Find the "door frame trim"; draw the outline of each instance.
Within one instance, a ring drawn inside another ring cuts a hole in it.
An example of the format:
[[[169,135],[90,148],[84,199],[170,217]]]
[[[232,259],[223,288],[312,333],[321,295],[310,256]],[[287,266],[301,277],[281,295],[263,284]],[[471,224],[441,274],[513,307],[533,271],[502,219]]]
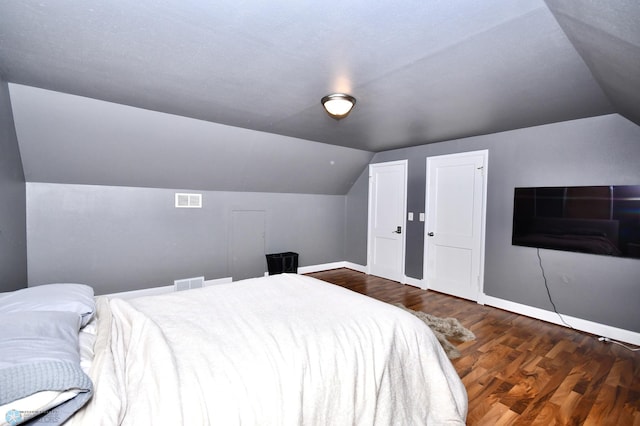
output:
[[[368,211],[367,234],[367,260],[366,271],[367,275],[371,275],[372,255],[372,206],[373,200],[372,193],[373,189],[372,184],[372,172],[375,167],[380,166],[385,166],[402,165],[404,169],[404,177],[403,181],[404,187],[403,214],[403,225],[404,231],[402,235],[401,263],[400,282],[405,285],[407,278],[405,274],[406,266],[406,244],[407,214],[408,180],[408,158],[402,160],[398,160],[386,162],[382,162],[369,164],[368,171]]]
[[[425,203],[424,208],[426,213],[428,212],[429,200],[429,167],[430,159],[435,158],[463,158],[467,156],[473,156],[480,155],[484,158],[483,175],[483,183],[482,194],[483,200],[481,212],[481,225],[479,270],[478,295],[475,301],[478,302],[482,299],[484,292],[484,281],[486,234],[486,219],[487,199],[488,177],[488,172],[489,150],[485,149],[483,150],[471,151],[440,155],[426,156],[425,182]],[[428,246],[426,233],[427,231],[427,218],[425,218],[423,240],[423,289],[429,289],[429,284],[427,280],[427,266]]]

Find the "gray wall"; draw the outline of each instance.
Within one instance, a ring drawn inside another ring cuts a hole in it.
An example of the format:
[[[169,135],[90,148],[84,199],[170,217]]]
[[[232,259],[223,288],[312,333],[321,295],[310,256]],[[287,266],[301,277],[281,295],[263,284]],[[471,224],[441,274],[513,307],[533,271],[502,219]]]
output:
[[[345,196],[203,191],[203,209],[174,209],[174,190],[162,189],[39,183],[27,183],[27,225],[30,286],[54,282],[79,282],[91,285],[100,294],[174,284],[172,280],[204,275],[207,280],[230,276],[228,257],[231,210],[265,210],[266,253],[292,251],[300,253],[300,266],[327,263],[344,260],[344,228]]]
[[[25,222],[26,211],[25,198],[25,181],[13,119],[7,82],[0,80],[0,292],[13,290],[26,287],[27,279],[26,227]]]
[[[348,193],[346,199],[346,221],[345,244],[345,260],[360,265],[367,265],[367,243],[368,221],[368,191],[369,187],[368,170],[367,165]],[[364,245],[362,240],[364,235]]]
[[[372,159],[373,163],[409,159],[408,211],[424,212],[426,157],[430,156],[483,149],[489,149],[489,161],[484,292],[491,296],[552,311],[542,280],[535,249],[511,246],[513,187],[526,186],[613,185],[640,184],[640,127],[615,114],[593,118],[572,121],[379,153]],[[640,332],[640,314],[637,305],[640,300],[640,260],[545,250],[540,251],[554,301],[560,312],[576,317],[630,330]],[[407,222],[406,275],[420,279],[423,275],[423,222]],[[349,226],[347,259],[366,259],[366,228]],[[356,201],[360,208],[348,210],[348,223],[367,220],[366,202]],[[353,199],[362,200],[363,185],[348,194],[347,205]]]

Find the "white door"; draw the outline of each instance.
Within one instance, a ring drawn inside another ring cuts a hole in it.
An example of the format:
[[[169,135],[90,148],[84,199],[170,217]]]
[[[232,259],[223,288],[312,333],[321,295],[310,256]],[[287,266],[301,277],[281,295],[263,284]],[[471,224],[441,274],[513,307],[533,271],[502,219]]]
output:
[[[265,243],[265,211],[255,210],[232,210],[232,217],[231,243],[229,247],[230,251],[230,272],[234,281],[263,276],[266,270]]]
[[[486,189],[485,180],[487,169],[488,150],[432,157],[427,158],[427,165],[425,245],[425,277],[427,288],[467,299],[477,301],[483,284],[484,226]]]
[[[405,243],[406,192],[407,182],[407,160],[369,165],[369,220],[367,273],[404,283]]]

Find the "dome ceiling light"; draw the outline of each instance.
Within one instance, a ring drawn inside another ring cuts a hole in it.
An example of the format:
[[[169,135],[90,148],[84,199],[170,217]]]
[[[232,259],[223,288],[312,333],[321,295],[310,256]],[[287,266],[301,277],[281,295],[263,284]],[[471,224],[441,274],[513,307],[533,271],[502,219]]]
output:
[[[322,98],[321,102],[329,116],[337,120],[347,117],[356,103],[356,99],[348,94],[336,93],[325,96]]]

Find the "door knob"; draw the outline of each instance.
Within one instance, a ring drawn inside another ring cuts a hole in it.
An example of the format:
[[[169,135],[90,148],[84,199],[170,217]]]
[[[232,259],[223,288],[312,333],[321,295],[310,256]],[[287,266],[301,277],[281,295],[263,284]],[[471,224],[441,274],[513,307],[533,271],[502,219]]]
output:
[[[397,228],[394,232],[393,230],[393,233],[401,234],[402,230],[401,226],[397,226]]]
[[[431,237],[435,235],[434,234],[433,232],[428,232],[428,234],[427,235]]]

